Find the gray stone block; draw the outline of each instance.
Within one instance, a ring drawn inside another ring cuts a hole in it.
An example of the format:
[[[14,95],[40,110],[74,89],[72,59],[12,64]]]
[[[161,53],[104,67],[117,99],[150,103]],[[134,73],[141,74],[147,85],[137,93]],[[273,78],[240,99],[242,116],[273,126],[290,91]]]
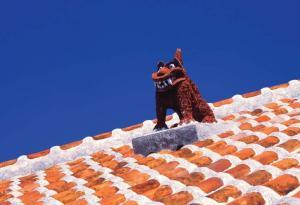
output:
[[[151,153],[159,152],[160,150],[165,149],[176,150],[185,145],[190,144],[198,140],[197,133],[197,129],[195,124],[191,124],[193,125],[189,125],[181,127],[174,128],[156,132],[150,134],[135,138],[132,141],[133,148],[135,153],[137,154],[141,154],[145,156]]]

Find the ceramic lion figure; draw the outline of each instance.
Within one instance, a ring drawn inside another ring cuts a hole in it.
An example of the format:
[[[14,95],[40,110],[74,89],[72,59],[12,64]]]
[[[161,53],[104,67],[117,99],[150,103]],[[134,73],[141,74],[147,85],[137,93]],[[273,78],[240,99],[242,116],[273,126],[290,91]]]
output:
[[[157,123],[153,130],[167,129],[168,128],[165,122],[166,114],[167,109],[173,109],[178,115],[180,119],[179,124],[190,123],[188,122],[195,121],[209,123],[216,122],[213,112],[207,103],[202,97],[197,87],[188,76],[184,67],[183,68],[183,63],[181,49],[177,49],[174,56],[174,59],[167,63],[159,62],[157,66],[157,71],[152,74],[152,79],[154,82],[156,89],[156,105]],[[178,125],[174,125],[174,127]]]

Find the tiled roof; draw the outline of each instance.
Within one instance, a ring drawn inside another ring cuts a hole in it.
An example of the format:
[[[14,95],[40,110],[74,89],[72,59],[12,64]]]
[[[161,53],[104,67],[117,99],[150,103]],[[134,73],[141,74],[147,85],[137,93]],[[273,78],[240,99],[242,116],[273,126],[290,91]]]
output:
[[[65,145],[51,148],[42,152],[20,157],[16,160],[0,163],[0,205],[17,204],[66,204],[70,205],[101,204],[113,205],[118,204],[128,205],[141,204],[168,204],[172,205],[191,204],[228,204],[232,205],[243,204],[300,204],[300,171],[299,167],[300,153],[300,81],[294,80],[286,84],[263,89],[259,91],[236,96],[216,103],[210,104],[218,119],[214,130],[203,131],[203,138],[191,145],[187,145],[176,151],[165,150],[145,156],[134,154],[130,141],[134,137],[151,131],[154,122],[149,121],[123,129],[119,129]],[[174,123],[179,118],[174,115],[168,117],[168,124]],[[216,129],[219,133],[213,134]]]

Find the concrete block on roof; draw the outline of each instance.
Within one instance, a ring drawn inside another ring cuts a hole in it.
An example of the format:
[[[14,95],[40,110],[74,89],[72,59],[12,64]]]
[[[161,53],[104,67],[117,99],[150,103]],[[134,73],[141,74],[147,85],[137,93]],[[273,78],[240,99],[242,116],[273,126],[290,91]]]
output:
[[[135,153],[137,154],[141,154],[145,156],[149,154],[158,152],[163,149],[165,149],[176,150],[185,145],[190,144],[198,140],[198,137],[196,124],[191,124],[189,125],[188,125],[171,129],[164,130],[156,132],[150,134],[135,138],[132,141],[133,148]]]

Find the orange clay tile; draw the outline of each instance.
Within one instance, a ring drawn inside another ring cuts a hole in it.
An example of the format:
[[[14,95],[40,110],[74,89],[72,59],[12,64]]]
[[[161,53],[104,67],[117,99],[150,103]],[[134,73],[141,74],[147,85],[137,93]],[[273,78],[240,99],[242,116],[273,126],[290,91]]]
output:
[[[122,128],[123,131],[130,131],[141,127],[144,125],[142,123],[138,123],[140,124],[136,124],[125,128]]]
[[[254,135],[251,135],[244,137],[238,140],[242,142],[243,142],[247,144],[253,143],[258,141],[260,139],[256,136]]]
[[[189,204],[187,203],[193,199],[193,198],[191,194],[185,191],[182,191],[171,195],[169,195],[163,198],[162,201],[165,205],[182,205]]]
[[[203,155],[201,151],[194,151],[196,152],[192,152],[192,153],[189,157],[185,157],[185,159],[191,162],[192,161],[196,159],[202,157],[200,156],[204,156]]]
[[[290,103],[288,104],[292,103],[298,99],[292,98],[283,98],[279,100],[284,103]]]
[[[202,189],[205,193],[209,193],[217,189],[222,186],[223,186],[223,182],[220,178],[216,177],[212,177],[210,178],[205,180],[200,183],[198,187]]]
[[[157,159],[155,159],[146,163],[147,166],[153,169],[154,168],[166,162],[166,160],[161,158]]]
[[[242,160],[248,159],[249,158],[255,155],[255,151],[254,153],[253,149],[249,148],[244,148],[246,149],[243,149],[233,154],[238,157]]]
[[[228,99],[223,100],[213,103],[214,108],[215,107],[219,107],[223,105],[230,104],[234,101],[233,100],[232,98],[228,98]]]
[[[73,142],[63,145],[62,145],[59,147],[63,150],[66,150],[77,146],[81,144],[82,142],[82,140],[80,140],[78,141]]]
[[[270,187],[271,188],[281,195],[285,195],[299,186],[299,182],[297,178],[297,177],[288,174],[284,174],[264,184],[264,186]]]
[[[272,164],[272,165],[281,169],[284,170],[297,166],[299,163],[296,159],[290,158],[285,158],[287,159],[283,159]]]
[[[248,184],[249,182],[249,184],[254,186],[263,184],[270,180],[272,177],[272,175],[268,172],[264,170],[259,170],[257,171],[256,171],[243,178]]]
[[[226,155],[231,154],[237,151],[237,148],[233,145],[229,145],[225,147],[223,148],[225,149],[218,150],[218,153],[223,156]]]
[[[52,197],[62,202],[63,203],[69,203],[76,200],[81,196],[84,194],[84,193],[80,191],[76,191],[71,189],[72,190],[66,190],[68,191],[61,192],[53,196]]]
[[[94,176],[98,176],[102,173],[98,173],[96,172],[92,169],[85,169],[83,170],[73,174],[73,176],[77,177],[78,178],[87,179]]]
[[[108,197],[104,198],[101,199],[100,204],[103,205],[118,205],[125,201],[126,200],[124,195],[120,194],[115,194]]]
[[[231,164],[229,160],[225,159],[221,159],[209,165],[208,168],[209,168],[217,172],[221,172],[225,170],[231,166]]]
[[[220,138],[226,138],[235,134],[234,133],[233,131],[227,131],[225,132],[224,132],[218,135]]]
[[[113,186],[107,186],[103,187],[100,189],[96,191],[95,195],[99,197],[100,198],[104,198],[110,196],[114,194],[118,191],[118,188],[117,188]]]
[[[258,144],[266,148],[274,145],[278,143],[279,143],[279,139],[277,137],[273,136],[269,136],[257,142],[257,144]]]
[[[38,187],[39,187],[39,183],[38,185],[35,181],[31,180],[26,180],[28,181],[23,181],[20,186],[21,188],[21,192],[25,193],[27,192],[31,192]]]
[[[289,106],[295,109],[298,108],[300,108],[300,102],[294,102],[296,103],[291,103]]]
[[[51,183],[45,187],[48,187],[46,188],[56,191],[58,193],[66,191],[72,188],[76,185],[74,182],[72,182],[60,181],[62,180]]]
[[[132,150],[130,146],[126,145],[116,148],[113,148],[113,150],[122,154],[123,155],[131,151]]]
[[[272,127],[266,127],[261,130],[260,131],[268,135],[269,135],[274,132],[278,132],[279,130],[279,128],[274,126],[270,126]]]
[[[174,152],[171,152],[172,155],[183,158],[189,158],[194,156],[195,155],[190,149],[186,148],[181,148],[183,149],[180,149]]]
[[[83,162],[85,160],[82,158],[79,158],[77,159],[66,163],[71,166],[78,165],[78,164]]]
[[[45,150],[35,153],[27,155],[28,158],[31,159],[32,159],[44,156],[48,154],[49,154],[50,150],[51,149],[46,149],[48,150]]]
[[[3,162],[0,163],[0,168],[11,165],[15,163],[16,163],[17,160],[15,159],[11,160],[10,160]]]
[[[300,148],[300,141],[296,139],[293,139],[289,140],[279,145],[278,146],[283,148],[290,152],[292,152]]]
[[[243,94],[241,95],[245,98],[248,98],[256,96],[261,94],[261,92],[259,89],[258,91],[249,92],[249,93]]]
[[[162,174],[164,175],[164,174],[173,170],[174,170],[179,163],[175,161],[171,161],[171,162],[164,163],[156,167],[155,166],[155,170],[156,170]]]
[[[229,185],[229,186],[224,187],[213,193],[207,196],[209,197],[220,203],[223,203],[228,201],[229,197],[236,198],[240,196],[241,195],[241,191],[237,188],[234,186]]]
[[[231,174],[234,178],[238,178],[239,179],[244,177],[249,174],[250,170],[250,169],[247,165],[243,164],[240,164],[226,171],[226,173]]]
[[[205,147],[212,144],[214,141],[211,139],[207,139],[205,140],[201,140],[194,143],[195,146],[201,147]]]
[[[86,200],[82,199],[77,199],[77,200],[64,204],[67,205],[87,205],[88,204]]]
[[[88,169],[89,166],[87,164],[83,163],[79,163],[78,165],[74,165],[70,167],[70,170],[75,174],[73,175],[77,175],[77,173],[79,173],[87,169]]]
[[[106,179],[99,177],[101,178],[97,177],[95,177],[87,179],[88,182],[84,184],[86,186],[90,188],[95,190],[97,186],[97,185],[102,184],[105,180]]]
[[[242,130],[248,130],[252,129],[252,125],[249,123],[244,123],[242,124],[238,127]]]
[[[228,144],[224,141],[217,141],[219,142],[214,142],[214,143],[206,147],[209,149],[213,151],[217,151],[222,149],[226,147],[227,145]]]
[[[124,204],[123,202],[123,205],[138,205],[138,203],[136,201],[130,200],[128,202],[127,200]]]
[[[222,118],[222,120],[227,121],[232,120],[236,117],[233,115],[227,115],[227,116]]]
[[[13,197],[11,194],[4,194],[2,195],[1,193],[0,198],[0,204],[3,205],[1,203]]]
[[[2,203],[1,198],[0,196],[0,205],[11,205],[11,203],[7,201],[3,201]]]
[[[59,170],[61,169],[57,166],[53,166],[53,167],[46,169],[45,172],[46,173],[45,180],[47,180],[49,183],[58,181],[60,179],[64,176],[66,176]]]
[[[283,83],[285,84],[276,85],[269,88],[272,90],[273,90],[281,88],[285,88],[289,86],[289,84],[287,83]]]
[[[251,112],[249,113],[254,116],[258,116],[262,114],[264,111],[262,109],[258,108],[259,109],[256,109]]]
[[[300,123],[300,120],[292,118],[293,119],[290,119],[286,121],[281,123],[282,124],[287,126],[291,126],[293,124]]]
[[[99,140],[107,138],[112,136],[112,133],[110,132],[107,132],[94,136],[93,137],[94,140]]]
[[[172,194],[172,190],[169,186],[165,185],[163,186],[162,186],[155,190],[154,194],[153,195],[153,200],[157,201],[161,201],[168,196],[170,196]]]
[[[265,201],[260,193],[256,192],[251,192],[253,193],[247,193],[244,195],[243,195],[230,203],[227,205],[264,205],[265,203]]]
[[[33,203],[38,201],[39,199],[43,197],[44,196],[37,191],[30,191],[32,192],[27,192],[23,194],[23,195],[19,197],[24,204],[33,204]]]
[[[274,113],[277,115],[285,114],[289,112],[284,108],[282,107],[277,107],[279,108],[274,109]]]
[[[9,190],[10,191],[9,187],[11,183],[10,181],[0,181],[0,203],[1,201],[1,197],[7,194],[8,194]]]
[[[264,165],[265,165],[269,164],[278,159],[278,157],[276,153],[272,151],[266,151],[262,153],[253,157],[253,159],[254,159],[258,161]]]
[[[200,182],[203,181],[204,177],[205,177],[202,173],[198,172],[193,172],[189,174],[188,173],[187,177],[182,177],[181,181],[179,178],[178,180],[185,184],[189,186],[199,186]]]
[[[113,185],[114,184],[110,181],[105,180],[103,181],[99,182],[101,183],[96,184],[91,187],[93,190],[97,192],[98,191],[104,189],[108,187],[112,187]]]
[[[160,185],[158,181],[154,179],[151,179],[143,183],[138,184],[132,187],[131,189],[135,192],[139,194],[141,194],[145,192],[159,187]]]
[[[287,129],[283,130],[283,132],[290,136],[294,136],[300,133],[300,128],[296,127],[288,127]]]
[[[124,176],[131,171],[131,168],[127,167],[123,167],[118,169],[117,169],[112,172],[112,174],[117,175],[115,176],[123,177]]]
[[[195,164],[200,167],[209,166],[207,165],[211,164],[212,161],[209,157],[203,156],[202,157],[196,158],[190,161],[190,162]]]
[[[132,186],[142,183],[146,182],[149,178],[150,176],[148,174],[142,173],[136,170],[132,170],[128,172],[124,175],[122,177],[126,183],[127,183]]]
[[[268,108],[271,109],[275,109],[279,107],[280,106],[276,103],[272,102],[273,103],[269,103],[264,106]]]
[[[269,117],[265,115],[262,115],[255,119],[257,122],[265,122],[270,120],[270,117]]]
[[[152,157],[144,157],[141,155],[134,155],[133,158],[136,159],[138,164],[146,165],[147,163],[154,160],[154,158]]]
[[[184,168],[178,167],[180,168],[177,168],[173,170],[171,170],[167,172],[164,175],[170,178],[171,179],[177,180],[183,182],[181,181],[185,181],[185,179],[187,179],[190,175],[188,171]]]
[[[235,121],[240,123],[244,123],[247,122],[249,118],[248,118],[244,116],[240,116],[238,117],[237,117]],[[247,112],[247,114],[250,114],[250,112]]]

